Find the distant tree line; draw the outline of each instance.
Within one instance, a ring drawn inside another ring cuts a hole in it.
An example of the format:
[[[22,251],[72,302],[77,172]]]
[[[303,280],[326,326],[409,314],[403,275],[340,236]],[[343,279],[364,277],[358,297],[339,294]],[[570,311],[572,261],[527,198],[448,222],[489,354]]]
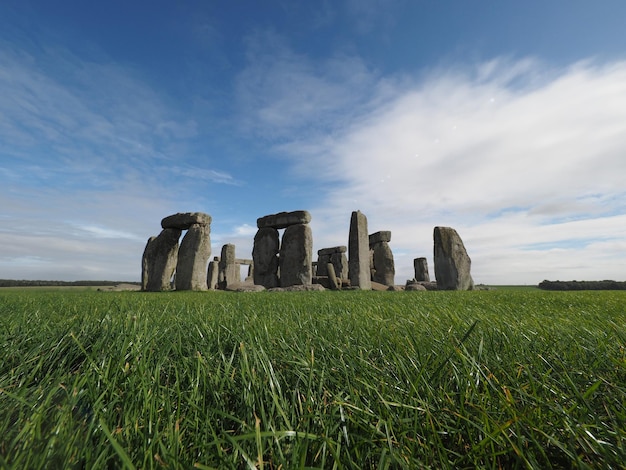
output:
[[[545,280],[538,284],[538,288],[546,290],[560,291],[583,290],[626,290],[626,282],[614,281],[615,280],[592,281],[553,281]]]
[[[60,281],[38,280],[22,280],[0,279],[0,287],[40,287],[63,286],[112,286],[120,284],[120,281],[91,281],[87,280],[71,281]],[[139,284],[135,282],[125,282],[129,284]]]

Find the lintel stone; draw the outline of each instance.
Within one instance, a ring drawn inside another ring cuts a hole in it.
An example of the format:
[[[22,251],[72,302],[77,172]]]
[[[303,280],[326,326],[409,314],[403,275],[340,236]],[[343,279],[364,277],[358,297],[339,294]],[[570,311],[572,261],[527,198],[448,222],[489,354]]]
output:
[[[177,213],[164,218],[161,222],[162,229],[171,228],[182,230],[188,230],[193,225],[210,225],[212,219],[210,215],[200,212],[189,212],[185,213]]]
[[[270,228],[281,229],[292,225],[307,224],[311,221],[311,215],[308,211],[302,210],[304,211],[282,212],[262,217],[257,220],[257,226],[259,229],[264,228]]]

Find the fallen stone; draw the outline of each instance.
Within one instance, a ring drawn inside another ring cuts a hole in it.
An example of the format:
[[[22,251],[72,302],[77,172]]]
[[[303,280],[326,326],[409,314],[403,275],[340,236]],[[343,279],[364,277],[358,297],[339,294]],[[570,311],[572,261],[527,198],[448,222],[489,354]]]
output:
[[[405,290],[405,286],[397,285],[392,285],[387,288],[388,291],[400,292]]]
[[[371,289],[374,291],[384,291],[388,290],[388,286],[384,284],[372,281],[371,284]]]
[[[212,219],[210,215],[200,212],[189,212],[185,213],[179,213],[171,215],[162,219],[161,224],[162,228],[171,228],[183,230],[187,230],[193,225],[210,225]]]
[[[266,290],[264,286],[251,284],[242,283],[240,284],[235,284],[227,287],[225,290],[235,292],[261,292]]]
[[[471,260],[467,253],[463,243],[455,229],[448,227],[435,227],[433,235],[434,239],[434,252],[435,276],[439,290],[471,290],[474,284],[470,273],[471,265]]]
[[[257,226],[259,229],[264,228],[272,228],[279,229],[286,228],[293,225],[308,224],[311,220],[311,214],[307,211],[295,211],[291,212],[282,212],[275,214],[265,216],[257,219]]]
[[[405,287],[405,291],[426,291],[427,289],[423,285],[416,283],[412,283],[414,284],[407,284]]]

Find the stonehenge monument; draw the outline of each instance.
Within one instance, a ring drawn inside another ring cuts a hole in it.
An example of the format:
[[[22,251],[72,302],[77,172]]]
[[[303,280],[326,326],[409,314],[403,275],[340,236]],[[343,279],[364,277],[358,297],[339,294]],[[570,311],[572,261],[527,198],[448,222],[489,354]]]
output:
[[[435,227],[433,232],[434,244],[434,252],[435,274],[438,290],[472,290],[474,286],[473,280],[470,273],[471,264],[471,260],[467,253],[463,243],[455,229],[448,227]]]
[[[151,237],[148,241],[142,257],[142,291],[154,291],[171,290],[171,279],[175,274],[175,285],[177,290],[207,290],[207,262],[211,254],[210,233],[211,216],[202,212],[176,213],[161,220],[162,232],[156,237]],[[179,247],[179,239],[183,230],[187,231]]]
[[[254,237],[251,259],[236,258],[234,244],[223,244],[219,258],[215,257],[209,262],[211,251],[210,235],[211,215],[199,212],[177,213],[161,219],[161,233],[148,239],[142,256],[141,287],[142,291],[195,290],[216,290],[259,291],[267,289],[282,290],[293,288],[322,290],[328,288],[336,290],[350,288],[371,290],[473,290],[475,285],[470,272],[471,260],[459,235],[453,228],[436,226],[433,232],[433,246],[435,282],[430,281],[427,258],[423,257],[413,259],[415,278],[407,281],[406,287],[394,285],[395,269],[394,257],[390,247],[391,231],[379,231],[368,235],[367,217],[358,210],[351,213],[348,245],[319,249],[316,262],[312,258],[313,237],[310,226],[311,214],[303,210],[271,214],[257,219],[257,231]],[[247,276],[242,283],[241,265],[248,266]]]
[[[312,285],[312,233],[309,224],[312,215],[307,211],[292,211],[268,215],[257,219],[257,226],[258,230],[254,238],[253,252],[254,278],[254,283],[268,288],[285,287],[296,285]],[[278,229],[286,229],[280,241]]]

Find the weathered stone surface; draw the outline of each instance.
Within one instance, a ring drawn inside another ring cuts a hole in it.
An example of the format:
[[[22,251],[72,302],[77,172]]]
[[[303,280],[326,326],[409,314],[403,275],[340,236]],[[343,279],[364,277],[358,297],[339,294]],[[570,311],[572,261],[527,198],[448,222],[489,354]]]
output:
[[[282,229],[293,225],[308,224],[311,220],[311,214],[307,211],[294,211],[292,212],[282,212],[275,214],[265,216],[257,219],[257,226],[259,229],[264,228],[269,228]]]
[[[330,261],[333,265],[335,269],[335,272],[338,278],[343,279],[349,279],[349,267],[348,258],[344,252],[340,253],[335,253],[330,257]]]
[[[336,277],[334,266],[332,263],[328,263],[327,266],[329,285],[332,290],[339,290],[341,287],[341,280]]]
[[[425,291],[427,290],[426,287],[420,284],[416,283],[410,283],[412,284],[407,284],[405,287],[405,291]]]
[[[353,211],[351,217],[348,248],[349,256],[349,276],[352,287],[358,287],[364,290],[371,290],[370,254],[369,249],[369,241],[366,216],[359,211]]]
[[[207,290],[207,264],[211,254],[210,231],[210,225],[195,224],[190,226],[187,232],[183,238],[180,246],[176,271],[175,285],[177,290]]]
[[[396,285],[392,285],[387,288],[388,291],[400,292],[405,290],[405,286]]]
[[[455,229],[448,227],[435,227],[433,235],[434,237],[434,252],[435,274],[436,279],[439,290],[471,290],[473,287],[473,281],[470,273],[471,265],[471,260],[467,253],[463,243]]]
[[[235,248],[235,244],[226,244],[222,246],[219,268],[218,284],[220,289],[225,289],[229,286],[241,283],[240,269],[238,264],[236,263]]]
[[[318,250],[318,256],[331,255],[337,253],[346,253],[347,251],[347,247],[345,246],[337,246],[335,247],[325,248]]]
[[[210,225],[212,219],[210,215],[200,212],[189,212],[185,213],[179,213],[171,215],[162,219],[161,224],[162,228],[173,228],[183,230],[187,230],[193,225]]]
[[[279,234],[277,229],[271,228],[260,228],[257,232],[254,238],[253,253],[253,261],[254,269],[253,274],[254,284],[261,285],[268,289],[279,286],[278,273],[279,262],[278,258],[279,248]]]
[[[369,235],[369,244],[372,245],[382,242],[390,242],[391,240],[391,231],[380,231]]]
[[[286,287],[296,285],[310,285],[312,282],[312,249],[313,241],[311,228],[306,224],[288,226],[283,235],[280,250],[279,260],[280,282],[280,287]]]
[[[209,290],[214,290],[218,288],[219,270],[219,258],[215,257],[213,261],[209,262],[208,270],[207,275],[207,285]]]
[[[142,261],[142,290],[147,291],[162,291],[171,289],[171,280],[177,264],[179,246],[178,242],[181,234],[181,230],[175,229],[165,229],[156,237],[151,237],[148,241],[144,250]]]
[[[423,281],[430,282],[428,267],[427,258],[422,257],[414,259],[414,263],[415,279],[417,281]]]
[[[371,282],[371,289],[375,291],[386,291],[388,288],[388,286],[381,283],[376,282],[372,281],[374,282]]]
[[[373,245],[373,270],[372,281],[380,283],[389,286],[394,285],[395,271],[395,265],[392,251],[387,242],[378,242]]]
[[[269,292],[291,292],[314,291],[325,291],[326,289],[320,284],[311,284],[307,285],[294,285],[286,287],[279,287],[273,288],[266,290]]]
[[[235,284],[227,287],[226,289],[227,291],[242,292],[261,292],[266,290],[264,286],[251,284],[242,283],[240,284]]]

